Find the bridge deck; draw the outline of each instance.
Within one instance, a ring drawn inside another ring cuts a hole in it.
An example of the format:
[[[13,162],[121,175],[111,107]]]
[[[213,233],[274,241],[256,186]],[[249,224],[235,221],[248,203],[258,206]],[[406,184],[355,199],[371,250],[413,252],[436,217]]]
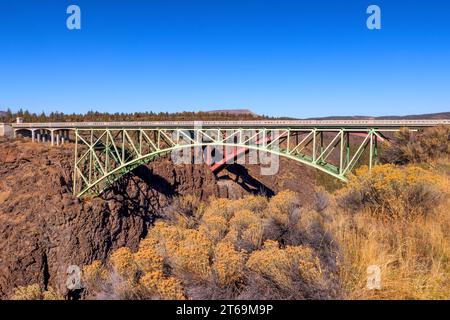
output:
[[[291,120],[237,121],[146,121],[124,122],[68,122],[36,123],[12,123],[13,129],[62,129],[93,128],[176,128],[193,128],[197,127],[210,128],[312,128],[365,128],[369,127],[393,129],[403,127],[415,128],[424,127],[429,127],[439,125],[450,125],[450,120],[446,119],[421,120],[416,120]]]

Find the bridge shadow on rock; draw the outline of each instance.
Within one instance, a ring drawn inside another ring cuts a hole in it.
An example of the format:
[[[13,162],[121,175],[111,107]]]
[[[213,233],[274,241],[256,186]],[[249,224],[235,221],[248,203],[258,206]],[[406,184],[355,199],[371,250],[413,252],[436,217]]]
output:
[[[235,177],[233,178],[229,175],[225,175],[217,178],[222,179],[232,180],[240,186],[246,191],[254,195],[265,195],[263,196],[271,197],[275,195],[275,193],[273,190],[250,175],[248,170],[243,166],[239,164],[234,163],[227,166],[228,167],[223,168]]]
[[[170,184],[166,179],[158,175],[153,173],[151,169],[144,165],[142,165],[134,170],[133,173],[135,176],[139,178],[146,183],[149,188],[153,189],[167,197],[173,197],[179,195],[174,185]]]
[[[122,177],[117,181],[105,192],[100,197],[106,201],[112,201],[120,204],[121,208],[120,212],[125,215],[136,215],[148,217],[154,216],[167,204],[170,199],[179,195],[174,186],[161,176],[153,173],[151,169],[143,165]]]

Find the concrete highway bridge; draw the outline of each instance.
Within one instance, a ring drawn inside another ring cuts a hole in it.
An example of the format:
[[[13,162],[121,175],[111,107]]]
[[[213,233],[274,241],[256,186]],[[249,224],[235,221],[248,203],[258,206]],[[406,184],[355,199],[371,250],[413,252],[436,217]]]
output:
[[[200,151],[201,158],[215,171],[254,151],[260,156],[268,154],[284,157],[304,164],[324,172],[342,181],[347,181],[347,176],[361,159],[366,159],[370,169],[378,161],[378,144],[383,141],[392,133],[404,127],[414,130],[441,125],[450,125],[450,120],[418,120],[281,120],[247,121],[175,121],[153,122],[87,122],[41,123],[15,123],[11,125],[15,136],[29,136],[34,142],[47,142],[54,145],[70,142],[74,145],[74,159],[73,186],[74,194],[80,197],[87,195],[98,195],[110,187],[114,182],[140,165],[150,162],[162,155],[182,153],[187,150],[194,150],[194,157]]]

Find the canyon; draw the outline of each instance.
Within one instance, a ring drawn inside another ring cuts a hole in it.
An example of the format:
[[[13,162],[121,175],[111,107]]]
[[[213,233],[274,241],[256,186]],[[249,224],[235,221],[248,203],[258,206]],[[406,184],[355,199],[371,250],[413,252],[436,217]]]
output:
[[[259,165],[230,165],[216,175],[205,165],[174,165],[169,156],[139,167],[116,183],[112,188],[99,197],[80,200],[73,196],[72,185],[73,152],[70,144],[57,148],[46,145],[34,144],[27,140],[10,140],[0,137],[0,298],[7,298],[15,287],[37,283],[44,289],[52,287],[63,293],[67,290],[65,286],[67,266],[72,265],[84,265],[96,260],[105,261],[113,250],[125,246],[135,250],[140,240],[146,236],[154,222],[176,197],[190,194],[203,199],[210,197],[240,198],[248,194],[263,194],[269,197],[283,190],[297,191],[301,202],[309,204],[314,196],[316,174],[314,170],[281,157],[279,174],[272,176],[261,176]]]

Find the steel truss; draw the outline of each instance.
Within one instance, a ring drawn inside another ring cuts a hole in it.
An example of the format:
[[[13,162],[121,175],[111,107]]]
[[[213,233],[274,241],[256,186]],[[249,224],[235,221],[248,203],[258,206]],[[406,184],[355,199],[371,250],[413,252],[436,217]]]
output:
[[[159,157],[182,149],[191,148],[202,151],[214,148],[223,148],[223,153],[238,149],[253,150],[279,155],[318,169],[342,181],[347,181],[347,177],[364,153],[368,153],[368,164],[370,168],[377,163],[378,155],[378,142],[382,141],[384,137],[380,130],[374,128],[360,129],[344,128],[340,129],[332,128],[294,128],[282,128],[278,129],[268,128],[245,129],[241,128],[212,129],[208,128],[76,128],[75,132],[75,161],[73,177],[73,191],[76,196],[81,197],[88,194],[99,195],[124,175],[141,165],[149,162]]]

